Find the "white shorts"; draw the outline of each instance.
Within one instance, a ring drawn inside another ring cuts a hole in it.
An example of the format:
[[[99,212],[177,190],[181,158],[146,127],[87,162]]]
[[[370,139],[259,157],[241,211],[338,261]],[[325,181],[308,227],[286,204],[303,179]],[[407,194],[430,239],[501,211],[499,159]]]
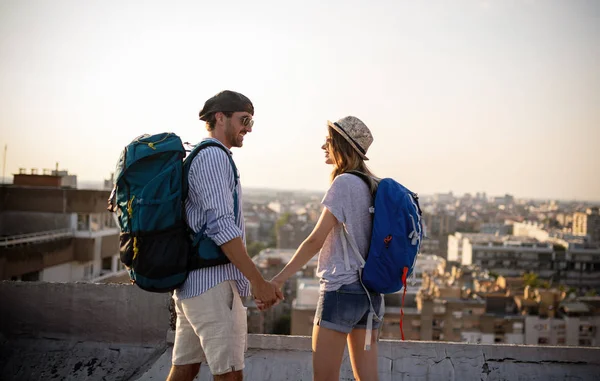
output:
[[[183,365],[200,363],[206,360],[213,375],[219,375],[244,369],[244,354],[246,350],[247,332],[247,321],[246,310],[237,289],[235,281],[224,281],[196,297],[185,299],[174,298],[177,316],[176,330],[172,360],[173,365]]]

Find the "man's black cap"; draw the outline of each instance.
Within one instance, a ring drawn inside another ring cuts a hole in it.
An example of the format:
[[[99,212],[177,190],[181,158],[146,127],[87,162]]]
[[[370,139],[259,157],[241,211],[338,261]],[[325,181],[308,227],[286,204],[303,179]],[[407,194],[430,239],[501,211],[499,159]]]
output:
[[[226,90],[219,93],[207,100],[199,114],[200,120],[206,121],[210,115],[216,112],[236,112],[245,111],[253,115],[254,115],[254,108],[252,103],[247,97],[240,93],[228,90]]]

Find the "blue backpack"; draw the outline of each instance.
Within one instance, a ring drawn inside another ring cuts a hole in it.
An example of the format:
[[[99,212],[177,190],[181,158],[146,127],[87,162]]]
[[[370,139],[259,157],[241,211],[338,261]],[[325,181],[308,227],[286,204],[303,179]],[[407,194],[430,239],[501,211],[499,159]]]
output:
[[[362,284],[367,289],[380,294],[388,294],[397,292],[404,288],[402,299],[403,306],[406,290],[407,279],[413,272],[422,239],[424,234],[422,216],[417,194],[412,192],[391,178],[384,178],[379,182],[376,190],[373,195],[373,207],[370,211],[373,215],[373,222],[371,239],[368,253],[364,262],[355,247],[352,248],[364,265],[360,274]],[[371,180],[363,173],[352,171],[350,173],[359,177],[371,188]],[[352,239],[342,240],[344,247],[347,240],[354,247],[355,245]],[[402,319],[400,325],[403,340]],[[404,314],[401,308],[401,316]]]
[[[204,234],[205,228],[198,232],[193,232],[186,223],[185,202],[188,192],[188,177],[190,165],[200,150],[212,146],[226,150],[223,146],[215,142],[205,141],[195,147],[186,158],[186,151],[180,138],[172,133],[163,133],[155,135],[142,135],[132,141],[122,152],[117,165],[114,188],[109,199],[109,211],[116,212],[120,228],[120,259],[127,268],[131,281],[144,290],[152,292],[170,292],[180,287],[185,281],[190,270],[222,264],[230,262],[218,246]],[[238,173],[229,154],[228,154],[234,175]],[[234,193],[234,202],[238,194]],[[237,201],[235,214],[237,219]],[[237,185],[237,174],[234,179]]]

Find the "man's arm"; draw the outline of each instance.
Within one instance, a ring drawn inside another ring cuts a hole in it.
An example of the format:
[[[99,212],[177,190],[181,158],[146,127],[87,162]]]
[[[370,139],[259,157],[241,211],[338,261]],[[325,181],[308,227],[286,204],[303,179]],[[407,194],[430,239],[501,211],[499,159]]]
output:
[[[247,253],[246,249],[240,237],[237,237],[220,246],[227,257],[244,275],[250,281],[254,298],[262,302],[261,309],[268,308],[279,300],[283,299],[283,295],[280,289],[274,285],[266,281],[256,267]]]
[[[260,300],[268,307],[283,297],[280,291],[264,279],[248,255],[242,240],[242,232],[235,222],[233,193],[231,189],[231,184],[234,174],[226,152],[217,147],[210,147],[199,152],[190,169],[190,197],[193,197],[207,217],[207,236],[220,246],[226,256],[242,273],[251,283],[254,297]]]

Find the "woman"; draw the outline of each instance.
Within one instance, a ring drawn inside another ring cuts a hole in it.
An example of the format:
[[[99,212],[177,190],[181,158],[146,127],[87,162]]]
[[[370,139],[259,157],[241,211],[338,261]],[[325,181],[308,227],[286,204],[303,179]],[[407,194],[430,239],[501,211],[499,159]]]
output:
[[[377,329],[380,323],[382,295],[372,293],[368,296],[359,279],[360,261],[351,248],[354,243],[363,259],[369,248],[372,224],[372,219],[369,209],[372,205],[372,191],[377,181],[365,164],[367,151],[373,140],[372,134],[365,124],[356,117],[348,116],[334,123],[328,122],[328,136],[322,148],[325,152],[325,163],[333,166],[331,185],[322,201],[324,208],[317,225],[307,239],[302,243],[289,263],[272,281],[279,287],[292,275],[301,269],[319,251],[317,275],[320,279],[320,295],[314,321],[312,340],[314,381],[338,380],[345,347],[347,342],[354,375],[357,380],[378,380],[377,369]],[[372,323],[373,335],[367,335],[367,326],[371,303],[376,314],[375,319]],[[368,176],[370,186],[358,176],[347,172],[358,171]],[[369,340],[371,348],[365,351],[365,340]]]

